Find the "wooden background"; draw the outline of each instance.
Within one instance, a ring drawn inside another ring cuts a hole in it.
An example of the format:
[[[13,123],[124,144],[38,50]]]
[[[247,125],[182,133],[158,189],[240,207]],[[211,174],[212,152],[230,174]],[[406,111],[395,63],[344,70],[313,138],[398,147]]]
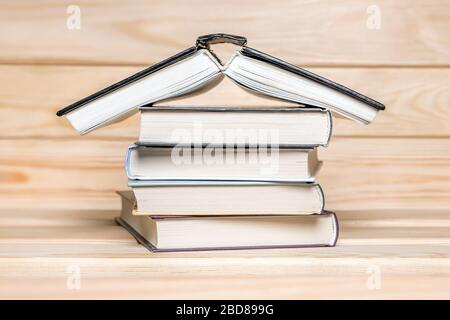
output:
[[[49,235],[61,226],[80,220],[72,245],[82,241],[92,221],[103,221],[101,217],[113,217],[120,204],[114,192],[127,187],[123,164],[126,146],[137,139],[137,116],[80,138],[65,119],[54,116],[58,109],[192,45],[198,35],[217,32],[245,35],[251,46],[335,80],[384,103],[387,109],[372,124],[365,126],[342,119],[335,120],[334,136],[329,147],[320,151],[324,165],[319,177],[324,189],[328,209],[335,210],[351,227],[356,223],[355,212],[365,212],[371,217],[382,216],[386,225],[412,214],[417,228],[427,225],[426,215],[446,230],[431,229],[430,238],[441,231],[445,247],[412,251],[421,257],[428,250],[444,255],[440,271],[450,275],[447,240],[450,215],[450,1],[434,0],[363,1],[359,0],[327,1],[208,1],[204,0],[182,1],[12,1],[1,0],[0,5],[0,206],[1,212],[0,254],[6,258],[0,266],[5,271],[23,263],[31,265],[42,256],[29,252],[50,244],[54,245],[65,237],[59,230],[54,238]],[[252,104],[269,103],[244,92],[225,81],[215,91],[179,102],[185,104]],[[66,8],[74,3],[81,8],[81,30],[68,30]],[[367,8],[375,3],[381,10],[380,30],[367,28]],[[40,279],[51,272],[43,267],[37,269],[35,276]],[[20,275],[10,270],[11,276],[2,280],[8,284]],[[108,247],[109,253],[120,257],[120,248]],[[129,236],[111,226],[123,241]],[[48,245],[43,256],[57,254]],[[22,247],[31,238],[37,241],[27,249]],[[343,244],[351,232],[343,229]],[[89,217],[88,210],[102,213]],[[309,297],[301,294],[286,297]],[[108,233],[107,239],[117,239]],[[64,266],[66,260],[57,260]],[[18,289],[17,297],[24,293]],[[49,295],[59,291],[51,289]]]

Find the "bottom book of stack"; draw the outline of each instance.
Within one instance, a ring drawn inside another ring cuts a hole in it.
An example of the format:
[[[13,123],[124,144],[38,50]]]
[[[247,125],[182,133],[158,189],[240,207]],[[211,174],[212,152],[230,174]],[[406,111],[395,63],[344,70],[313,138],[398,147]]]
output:
[[[136,211],[136,200],[132,191],[118,191],[122,199],[122,211],[120,217],[116,218],[116,222],[122,226],[134,236],[137,241],[152,252],[238,249],[317,247],[330,247],[336,244],[339,232],[337,219],[334,213],[326,211],[320,214],[304,215],[232,215],[196,216],[152,215]]]

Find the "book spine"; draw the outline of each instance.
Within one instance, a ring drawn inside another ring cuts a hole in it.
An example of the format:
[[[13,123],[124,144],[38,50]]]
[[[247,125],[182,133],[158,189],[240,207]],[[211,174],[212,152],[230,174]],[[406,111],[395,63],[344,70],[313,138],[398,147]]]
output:
[[[328,146],[332,136],[333,126],[333,122],[332,118],[331,113],[330,111],[327,111],[327,115],[328,131],[328,135],[326,139],[326,143],[323,145],[321,146],[326,147]]]
[[[128,147],[125,158],[125,165],[124,163],[126,174],[129,180],[138,180],[139,178],[139,177],[132,174],[131,162],[131,158],[132,152],[139,147],[135,144],[133,144]]]
[[[334,212],[328,211],[324,211],[323,214],[326,214],[331,215],[332,219],[333,227],[333,236],[329,244],[330,247],[334,247],[336,244],[338,240],[339,236],[339,224],[337,216]]]

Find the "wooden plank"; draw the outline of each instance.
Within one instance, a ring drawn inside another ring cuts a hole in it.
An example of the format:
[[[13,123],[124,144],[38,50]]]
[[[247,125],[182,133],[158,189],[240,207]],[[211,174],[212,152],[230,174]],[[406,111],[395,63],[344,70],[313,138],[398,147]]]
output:
[[[322,149],[320,154],[324,164],[318,176],[326,195],[326,199],[330,209],[338,210],[349,209],[354,205],[358,210],[369,209],[418,208],[429,209],[433,208],[448,209],[450,196],[448,192],[450,188],[450,139],[397,139],[393,138],[373,139],[336,138],[332,140],[328,148]]]
[[[24,206],[29,208],[50,207],[64,208],[69,207],[91,208],[99,206],[106,209],[113,209],[118,207],[120,202],[115,194],[115,190],[127,188],[127,181],[123,163],[128,143],[127,141],[98,141],[58,140],[50,141],[29,139],[31,140],[2,140],[2,151],[0,163],[1,180],[3,198],[1,202],[9,208],[17,208]]]
[[[66,120],[56,116],[56,111],[64,106],[82,98],[114,82],[122,79],[142,68],[106,67],[101,67],[37,66],[0,66],[0,90],[2,98],[0,98],[0,126],[5,129],[1,137],[31,137],[35,138],[50,137],[58,138],[65,137],[75,137],[79,136]],[[102,129],[92,134],[93,137],[109,137],[114,139],[123,136],[131,140],[137,139],[138,131],[136,120],[131,126],[129,121],[121,124]]]
[[[450,137],[450,69],[426,68],[343,68],[312,68],[311,70],[365,93],[385,103],[388,109],[380,113],[373,123],[366,126],[344,119],[335,118],[334,129],[334,136]],[[79,137],[66,120],[55,116],[58,109],[137,71],[143,67],[88,67],[54,66],[0,66],[0,123],[3,138],[28,138],[32,137],[45,138]],[[230,80],[225,79],[219,86],[204,94],[169,102],[175,105],[214,105],[269,106],[286,104],[273,100],[264,99],[248,93],[234,85]],[[134,141],[138,135],[138,115],[126,120],[126,121],[103,128],[83,137],[83,139],[119,139]]]
[[[448,298],[450,281],[450,217],[446,211],[428,211],[425,218],[422,210],[400,211],[349,211],[340,213],[341,237],[337,247],[281,250],[257,250],[167,253],[152,254],[141,246],[123,229],[113,224],[112,217],[117,213],[106,210],[0,210],[0,298],[7,298],[185,298],[287,298]],[[74,290],[67,287],[68,278],[74,268],[80,271],[80,290]],[[373,268],[379,271],[381,287],[377,290],[367,286]]]
[[[320,157],[325,162],[318,178],[325,191],[327,208],[335,210],[410,209],[448,209],[450,205],[450,139],[360,138],[334,138],[328,148],[320,150]],[[126,188],[126,179],[123,167],[123,157],[128,143],[124,141],[82,140],[62,140],[5,139],[0,141],[0,208],[47,208],[68,209],[72,208],[119,209],[119,201],[114,191]]]
[[[5,192],[0,195],[0,208],[17,209],[25,208],[32,209],[46,209],[50,208],[55,209],[72,209],[76,208],[89,210],[90,209],[101,209],[118,210],[120,207],[120,198],[111,190],[102,192],[94,190],[87,190],[83,188],[82,190],[52,190],[51,193],[47,190],[39,191],[33,190],[10,192]],[[127,189],[125,182],[119,185],[121,190]],[[91,175],[90,178],[96,177]],[[80,175],[84,178],[86,176]]]
[[[139,64],[153,63],[192,45],[198,35],[213,31],[241,34],[248,37],[250,45],[296,64],[313,65],[450,65],[450,50],[448,32],[450,25],[449,1],[426,0],[377,1],[380,17],[379,28],[367,27],[368,20],[375,16],[371,8],[373,1],[347,0],[334,3],[327,1],[288,0],[281,5],[275,2],[262,0],[245,3],[235,0],[211,4],[207,0],[150,2],[142,0],[131,1],[95,1],[81,0],[76,3],[81,10],[81,28],[70,30],[65,26],[70,15],[65,13],[72,1],[41,0],[38,5],[33,1],[2,1],[0,13],[2,39],[0,63]]]
[[[98,250],[98,242],[79,243],[77,253],[75,244],[67,246],[70,254],[63,252],[63,247],[40,242],[27,243],[27,253],[21,256],[13,253],[0,258],[2,275],[0,279],[16,277],[28,271],[32,278],[54,276],[61,278],[66,277],[65,271],[68,266],[77,265],[88,274],[90,278],[106,277],[133,278],[166,275],[177,273],[191,275],[195,273],[210,276],[220,274],[224,276],[236,274],[286,276],[305,276],[309,275],[324,276],[331,274],[346,276],[354,276],[366,274],[368,266],[377,265],[388,274],[443,276],[450,277],[450,259],[448,255],[450,247],[446,245],[399,245],[383,246],[373,245],[368,248],[367,244],[358,246],[342,245],[332,248],[321,248],[281,250],[252,250],[168,253],[151,253],[131,239],[127,246],[111,241],[102,250]],[[39,257],[43,250],[49,251],[57,247],[52,257]],[[4,243],[22,248],[23,244],[12,242]],[[24,262],[20,266],[12,267],[20,261]],[[81,252],[87,247],[86,253]],[[126,252],[133,250],[132,254]],[[36,250],[34,256],[32,250]]]
[[[96,254],[106,255],[108,251],[108,243],[113,244],[121,253],[124,258],[141,257],[145,250],[135,250],[141,246],[131,246],[134,242],[132,237],[122,228],[118,228],[113,219],[120,214],[118,210],[97,210],[87,209],[65,210],[51,210],[17,209],[0,210],[0,256],[7,257],[13,254],[21,256],[32,255],[42,257],[59,257],[63,254],[70,256]],[[404,258],[409,253],[415,257],[420,257],[434,253],[443,245],[450,245],[450,215],[448,210],[428,210],[425,215],[423,210],[374,210],[370,211],[340,211],[338,215],[340,228],[339,250],[346,250],[351,247],[354,252],[359,251],[358,246],[374,255],[392,255],[396,253],[396,249],[388,247],[393,243],[413,249],[415,245],[427,244],[431,246],[419,251],[409,249],[404,252]],[[254,251],[225,251],[219,256],[252,256]],[[277,256],[285,250],[260,251],[267,256]],[[192,256],[197,258],[210,257],[212,253],[195,252]],[[30,246],[39,246],[46,245],[41,249],[36,248],[29,250]],[[313,254],[323,252],[318,249],[313,250]],[[169,253],[164,256],[178,256],[175,254]]]
[[[149,268],[145,273],[152,273],[162,269],[168,271],[186,267],[183,263],[187,258],[191,259],[189,265],[194,268],[208,268],[201,272],[215,272],[226,265],[226,273],[238,272],[234,268],[239,264],[258,274],[269,273],[281,275],[287,272],[298,274],[319,274],[326,271],[314,265],[322,260],[327,259],[330,269],[333,265],[338,273],[342,273],[342,263],[353,263],[352,259],[357,256],[360,260],[358,265],[353,265],[353,269],[345,269],[345,273],[357,275],[365,272],[360,268],[365,259],[376,260],[383,264],[390,259],[399,259],[399,265],[386,265],[386,271],[395,272],[402,268],[402,261],[413,260],[425,266],[430,257],[440,258],[444,265],[450,264],[450,235],[449,231],[450,216],[440,211],[428,211],[427,216],[430,222],[446,221],[443,225],[423,225],[419,222],[424,213],[414,209],[409,216],[400,211],[392,210],[366,212],[362,211],[343,212],[339,214],[341,225],[338,247],[325,249],[319,248],[284,250],[260,250],[177,252],[157,254],[151,254],[134,240],[125,230],[114,223],[112,218],[118,213],[105,210],[22,210],[0,210],[0,217],[5,218],[9,221],[0,225],[0,258],[9,258],[14,256],[23,258],[50,259],[57,263],[60,258],[76,259],[85,258],[84,265],[93,265],[91,272],[101,272],[93,267],[103,260],[111,259],[112,266],[118,273],[134,264],[158,265],[159,269]],[[432,269],[404,271],[408,273],[435,274],[442,272],[450,273],[450,269],[436,268]],[[263,259],[285,270],[269,270],[259,263]],[[0,274],[13,276],[20,271],[16,269],[6,269]],[[397,221],[396,228],[401,231],[391,235],[392,219]],[[383,228],[377,227],[376,221],[381,221],[391,225]],[[359,215],[364,216],[365,224],[361,226],[357,224]],[[431,241],[419,248],[422,238],[427,238]],[[439,235],[436,229],[442,229],[444,235]],[[103,275],[108,276],[108,270],[101,270]],[[369,244],[363,239],[373,239]],[[301,263],[309,268],[299,268]],[[292,260],[291,264],[285,264],[286,260]],[[116,261],[117,254],[121,257],[120,261]],[[37,268],[36,272],[45,270]],[[398,248],[402,248],[400,256]]]
[[[219,273],[212,276],[201,275],[190,272],[180,274],[161,271],[157,275],[146,276],[141,273],[137,273],[135,278],[122,279],[118,277],[107,278],[100,276],[94,278],[86,277],[87,272],[83,271],[80,290],[68,289],[67,284],[68,278],[58,278],[48,276],[40,278],[30,278],[29,274],[19,276],[15,278],[0,279],[0,298],[5,299],[183,299],[269,299],[413,299],[449,299],[449,292],[450,278],[446,276],[394,275],[385,274],[382,278],[381,289],[369,289],[367,285],[369,275],[351,276],[334,275],[316,276],[295,276],[252,275],[244,274],[225,276]],[[21,263],[18,261],[7,265],[12,268]],[[47,261],[44,266],[49,266],[52,261]],[[62,271],[66,266],[57,265]]]

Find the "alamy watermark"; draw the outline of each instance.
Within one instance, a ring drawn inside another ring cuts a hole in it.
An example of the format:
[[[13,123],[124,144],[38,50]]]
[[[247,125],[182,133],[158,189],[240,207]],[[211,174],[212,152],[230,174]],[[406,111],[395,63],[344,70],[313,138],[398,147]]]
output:
[[[77,5],[68,5],[66,9],[66,13],[69,15],[66,20],[66,26],[68,30],[77,30],[81,29],[81,8]]]
[[[366,284],[367,289],[372,290],[377,290],[381,289],[381,269],[379,266],[375,265],[369,265],[366,270],[366,273],[369,275],[367,279]]]
[[[369,16],[367,18],[366,23],[366,27],[370,30],[377,30],[381,29],[381,10],[379,5],[369,5],[366,10],[366,12]]]
[[[180,128],[173,131],[170,139],[175,145],[172,150],[171,155],[172,162],[176,165],[218,165],[229,166],[246,164],[258,166],[261,175],[270,175],[277,174],[279,170],[279,144],[280,134],[278,129],[253,128],[245,129],[219,129],[205,128],[200,121],[195,121],[191,129],[184,129]]]
[[[81,288],[81,268],[77,265],[70,265],[66,267],[67,280],[66,278],[66,288],[69,290],[80,290]]]

